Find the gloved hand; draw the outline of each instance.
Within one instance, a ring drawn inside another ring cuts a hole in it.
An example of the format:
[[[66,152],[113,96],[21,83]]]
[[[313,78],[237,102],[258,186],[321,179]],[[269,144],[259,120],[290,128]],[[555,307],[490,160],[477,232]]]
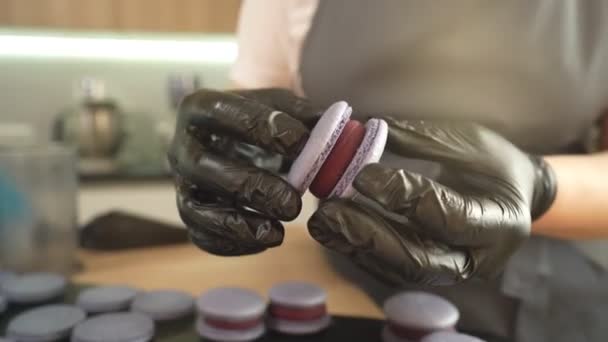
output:
[[[227,92],[200,90],[186,97],[181,103],[175,133],[168,156],[175,177],[178,209],[182,219],[188,227],[191,240],[200,248],[211,253],[221,255],[239,255],[256,253],[282,244],[284,230],[280,220],[293,220],[299,213],[302,205],[300,194],[279,176],[267,170],[256,167],[251,160],[235,157],[234,146],[256,146],[291,159],[296,158],[309,136],[309,130],[316,122],[321,112],[304,100],[283,89],[262,89],[249,91]]]
[[[387,147],[391,152],[405,157],[433,161],[441,165],[441,173],[436,181],[405,170],[391,169],[380,164],[371,164],[363,169],[353,183],[358,193],[352,200],[334,199],[323,202],[310,219],[308,225],[311,235],[322,244],[347,256],[369,272],[392,284],[415,283],[431,285],[453,284],[474,277],[488,278],[497,275],[510,257],[530,234],[531,221],[545,212],[553,202],[556,192],[556,182],[552,169],[540,158],[526,154],[494,132],[476,124],[420,121],[398,121],[388,118],[389,132]]]

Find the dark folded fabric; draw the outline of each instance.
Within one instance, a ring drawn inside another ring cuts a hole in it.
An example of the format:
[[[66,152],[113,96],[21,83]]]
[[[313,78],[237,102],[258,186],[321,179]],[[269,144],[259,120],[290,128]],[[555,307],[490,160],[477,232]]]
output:
[[[186,243],[188,240],[187,232],[183,226],[169,224],[119,211],[113,211],[106,214],[101,215],[95,218],[83,227],[80,232],[80,246],[85,249],[102,250],[119,250]]]

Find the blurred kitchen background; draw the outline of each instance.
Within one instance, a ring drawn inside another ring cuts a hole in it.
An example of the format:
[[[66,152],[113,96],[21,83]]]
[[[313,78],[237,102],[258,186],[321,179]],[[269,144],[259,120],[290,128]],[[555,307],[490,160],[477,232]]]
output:
[[[59,140],[77,143],[81,157],[79,168],[82,176],[93,177],[159,176],[167,174],[163,156],[175,116],[175,107],[182,95],[199,87],[225,88],[228,84],[227,71],[237,52],[233,34],[240,2],[235,0],[219,1],[191,0],[161,1],[135,0],[0,0],[0,73],[0,99],[3,123],[12,123],[13,134],[22,135],[13,138],[29,139],[33,137],[38,141]]]
[[[234,35],[240,0],[0,0],[0,262],[0,268],[37,268],[25,251],[37,250],[39,264],[61,264],[61,255],[72,255],[77,243],[106,248],[114,239],[129,242],[128,235],[100,234],[101,228],[106,232],[126,226],[131,230],[158,224],[158,230],[183,227],[175,206],[175,196],[166,159],[166,152],[173,133],[178,103],[184,95],[200,87],[229,88],[228,70],[238,53]],[[175,240],[173,235],[164,238],[140,242],[151,244]],[[51,262],[53,253],[58,254],[58,262]]]

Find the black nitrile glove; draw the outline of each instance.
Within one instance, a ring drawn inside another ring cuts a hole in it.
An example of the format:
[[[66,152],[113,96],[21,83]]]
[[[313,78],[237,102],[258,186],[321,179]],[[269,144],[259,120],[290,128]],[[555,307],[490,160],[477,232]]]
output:
[[[404,170],[391,169],[379,164],[368,165],[356,178],[354,186],[359,193],[351,200],[334,199],[323,202],[308,222],[310,234],[320,243],[347,256],[360,266],[381,279],[394,284],[413,283],[432,285],[452,284],[474,277],[486,278],[499,274],[509,258],[529,235],[532,220],[545,212],[551,205],[556,194],[556,180],[550,167],[540,158],[528,155],[494,132],[476,124],[421,121],[397,121],[389,118],[389,135],[387,147],[391,152],[405,157],[433,161],[441,165],[441,176],[435,181]]]
[[[283,89],[261,89],[248,91],[224,92],[209,90],[200,90],[186,97],[180,105],[177,125],[169,156],[176,182],[178,210],[182,219],[188,227],[191,240],[200,248],[211,253],[221,255],[239,255],[256,253],[282,244],[284,230],[280,220],[291,220],[297,217],[302,207],[300,194],[276,173],[255,166],[253,161],[243,157],[252,146],[292,159],[297,156],[309,137],[309,129],[316,122],[320,112],[304,100]]]

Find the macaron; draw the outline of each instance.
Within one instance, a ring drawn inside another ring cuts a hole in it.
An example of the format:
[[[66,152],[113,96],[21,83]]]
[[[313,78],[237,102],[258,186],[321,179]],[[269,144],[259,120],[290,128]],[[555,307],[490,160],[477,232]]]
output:
[[[388,135],[388,125],[384,120],[376,119],[371,119],[365,124],[366,132],[364,138],[352,160],[342,176],[332,191],[330,197],[350,197],[355,193],[352,184],[357,175],[366,165],[380,161],[385,148]]]
[[[440,331],[447,331],[454,330],[460,316],[458,309],[451,303],[442,297],[429,293],[417,291],[404,292],[391,297],[385,302],[383,307],[387,323],[383,331],[383,341],[390,342],[417,341],[429,334]]]
[[[303,335],[314,334],[322,331],[328,327],[331,322],[331,318],[326,309],[326,292],[321,288],[311,283],[291,281],[275,285],[269,291],[269,295],[270,303],[269,307],[268,326],[273,330],[282,333],[292,335]]]
[[[76,342],[145,342],[150,341],[154,338],[155,330],[154,321],[150,318],[142,314],[133,312],[126,313],[116,313],[102,314],[86,320],[77,325],[73,331],[71,341]]]
[[[85,312],[81,309],[77,307],[68,305],[48,305],[26,311],[20,314],[11,320],[7,328],[7,336],[17,341],[38,342],[55,341],[62,340],[70,336],[72,329],[86,318]]]
[[[266,308],[266,303],[262,297],[251,290],[233,287],[222,287],[209,290],[201,295],[197,301],[197,307],[199,314],[196,325],[197,331],[201,337],[213,341],[238,342],[251,341],[259,338],[265,333],[264,316]]]
[[[428,335],[421,340],[421,342],[484,342],[483,340],[466,334],[455,332],[449,332],[438,332]]]
[[[8,279],[2,283],[2,291],[4,295],[9,302],[20,304],[30,304],[43,303],[59,297],[63,295],[65,291],[67,282],[65,277],[59,274],[47,273],[31,273],[26,275],[16,276]]]
[[[302,194],[309,189],[313,195],[319,198],[336,197],[348,197],[353,194],[352,183],[357,174],[365,165],[379,161],[383,153],[388,135],[388,127],[385,121],[377,119],[371,119],[364,125],[358,121],[350,120],[352,109],[346,102],[340,101],[329,107],[319,120],[311,132],[309,138],[298,157],[294,161],[287,176],[288,182]]]
[[[129,309],[132,302],[138,292],[136,289],[126,286],[101,286],[87,289],[79,293],[75,304],[90,314],[94,314],[114,312],[124,311]]]
[[[173,290],[156,290],[152,291],[139,293],[134,299],[131,305],[131,311],[138,312],[151,318],[155,321],[168,321],[180,319],[194,313],[194,298],[189,294],[184,292]]]

